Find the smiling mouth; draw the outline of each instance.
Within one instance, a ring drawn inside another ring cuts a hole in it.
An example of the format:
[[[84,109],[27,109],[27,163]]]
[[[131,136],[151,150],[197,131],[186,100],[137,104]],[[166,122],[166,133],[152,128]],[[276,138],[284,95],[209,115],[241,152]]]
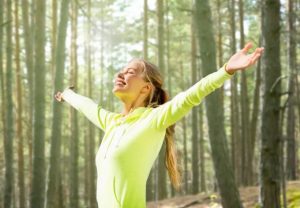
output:
[[[120,85],[125,86],[127,84],[125,82],[121,80],[117,80],[115,83],[115,85]]]

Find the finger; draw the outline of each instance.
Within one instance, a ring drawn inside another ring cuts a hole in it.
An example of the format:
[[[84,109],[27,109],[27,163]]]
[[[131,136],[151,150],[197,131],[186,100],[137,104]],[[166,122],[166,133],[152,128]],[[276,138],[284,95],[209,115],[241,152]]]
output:
[[[60,101],[60,99],[56,94],[55,96],[56,100]]]
[[[262,54],[258,53],[256,54],[255,55],[255,56],[251,58],[251,64],[253,64],[258,60],[261,55]]]
[[[55,97],[57,101],[61,101],[61,96],[58,94],[56,94]]]
[[[252,53],[248,55],[250,59],[253,59],[257,54],[261,54],[261,50],[259,48],[255,48],[257,49]]]
[[[264,51],[264,47],[260,47],[262,48],[259,48],[261,53]]]
[[[242,52],[247,53],[250,48],[252,48],[252,46],[253,46],[251,42],[250,42],[246,44],[242,50]]]

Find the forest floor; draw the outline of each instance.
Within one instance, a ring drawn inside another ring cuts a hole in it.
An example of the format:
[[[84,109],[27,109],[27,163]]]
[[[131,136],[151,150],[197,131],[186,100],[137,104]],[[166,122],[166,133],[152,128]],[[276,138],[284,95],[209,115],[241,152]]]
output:
[[[180,196],[163,200],[156,202],[151,202],[147,203],[147,208],[222,208],[220,201],[220,196],[216,193],[198,193],[200,194],[192,195]],[[242,202],[245,208],[254,208],[257,206],[259,191],[259,187],[246,187],[244,188],[240,188],[240,193]],[[300,181],[292,181],[287,183],[287,203],[289,208],[300,208]]]

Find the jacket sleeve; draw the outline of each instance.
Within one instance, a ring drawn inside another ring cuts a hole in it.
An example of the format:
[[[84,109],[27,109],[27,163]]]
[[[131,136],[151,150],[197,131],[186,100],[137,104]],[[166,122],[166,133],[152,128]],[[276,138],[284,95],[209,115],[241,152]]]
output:
[[[194,106],[198,105],[202,102],[203,98],[215,90],[223,85],[225,81],[233,76],[229,74],[225,71],[225,65],[216,72],[210,74],[203,78],[187,90],[176,95],[174,98],[153,110],[153,121],[152,119],[153,124],[156,128],[161,129],[166,128],[173,124],[179,120],[189,112]]]
[[[82,113],[94,124],[99,128],[105,131],[105,130],[109,123],[112,119],[114,115],[115,114],[104,109],[99,105],[89,98],[78,94],[73,91],[70,89],[65,89],[62,94],[62,98],[73,107],[77,110]]]

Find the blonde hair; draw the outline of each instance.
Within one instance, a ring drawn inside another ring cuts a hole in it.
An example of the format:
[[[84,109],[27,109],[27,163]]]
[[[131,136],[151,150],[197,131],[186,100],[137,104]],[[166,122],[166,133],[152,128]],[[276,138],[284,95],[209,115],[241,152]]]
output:
[[[138,63],[143,70],[143,73],[145,77],[145,81],[150,82],[153,87],[150,95],[146,98],[145,102],[145,106],[155,108],[165,103],[170,99],[166,91],[162,88],[163,82],[162,76],[160,74],[157,66],[143,59],[134,58],[129,62],[134,62]],[[166,144],[165,161],[165,165],[168,171],[169,177],[173,186],[177,190],[179,190],[181,186],[181,177],[178,165],[175,144],[174,140],[175,124],[173,124],[166,129],[166,133],[165,140]]]

